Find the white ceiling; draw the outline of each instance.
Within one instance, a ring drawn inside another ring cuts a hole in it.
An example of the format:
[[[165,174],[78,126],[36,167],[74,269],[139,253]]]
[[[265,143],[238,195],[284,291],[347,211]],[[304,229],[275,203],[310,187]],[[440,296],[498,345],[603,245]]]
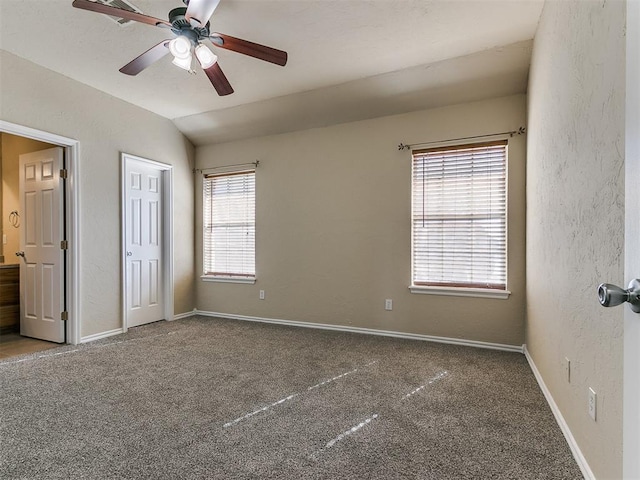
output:
[[[193,76],[171,64],[169,55],[134,77],[121,74],[118,69],[161,40],[172,37],[169,31],[136,22],[122,27],[104,15],[73,8],[70,0],[0,0],[0,48],[23,58],[170,119],[197,145],[362,119],[525,91],[533,38],[544,0],[222,0],[211,20],[211,31],[224,33],[287,51],[289,62],[284,68],[230,51],[216,48],[220,64],[236,93],[219,98],[202,71]],[[169,10],[183,5],[180,0],[129,0],[147,15],[165,19]]]

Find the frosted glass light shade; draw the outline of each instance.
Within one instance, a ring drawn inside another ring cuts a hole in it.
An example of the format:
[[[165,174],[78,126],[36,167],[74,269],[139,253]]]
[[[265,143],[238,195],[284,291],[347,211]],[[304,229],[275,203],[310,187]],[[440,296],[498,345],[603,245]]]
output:
[[[190,71],[192,70],[191,66],[192,62],[192,54],[191,56],[190,52],[186,58],[174,57],[172,63],[177,66],[184,69],[185,70]]]
[[[218,58],[209,48],[202,44],[199,44],[195,49],[195,54],[199,62],[203,69],[207,69],[216,63]]]
[[[191,57],[191,43],[188,39],[183,36],[179,36],[169,42],[169,49],[172,55],[176,58],[186,59]]]

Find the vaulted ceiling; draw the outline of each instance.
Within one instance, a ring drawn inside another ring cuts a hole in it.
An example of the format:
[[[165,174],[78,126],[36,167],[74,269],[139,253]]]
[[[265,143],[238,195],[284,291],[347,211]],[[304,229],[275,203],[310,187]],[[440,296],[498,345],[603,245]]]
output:
[[[122,26],[105,15],[72,8],[72,0],[0,0],[0,48],[30,61],[174,121],[177,127],[197,145],[369,118],[525,91],[533,38],[544,0],[222,0],[211,20],[211,31],[224,33],[287,51],[290,59],[284,68],[227,50],[215,49],[220,65],[236,92],[220,98],[200,69],[194,76],[172,64],[168,55],[136,76],[121,75],[118,69],[155,44],[173,36],[170,31],[136,22]],[[165,19],[170,9],[185,5],[179,0],[128,0],[147,15]]]

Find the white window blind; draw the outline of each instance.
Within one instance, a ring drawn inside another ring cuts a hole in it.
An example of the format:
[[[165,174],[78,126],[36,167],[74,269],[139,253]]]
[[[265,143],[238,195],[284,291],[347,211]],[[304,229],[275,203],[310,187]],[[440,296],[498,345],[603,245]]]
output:
[[[204,275],[210,275],[236,277],[255,277],[255,171],[244,171],[217,175],[205,175],[204,180],[203,191],[204,199],[203,218],[204,232]]]
[[[506,222],[506,162],[507,140],[496,142],[414,151],[412,174],[412,234],[413,284],[417,286],[432,286],[478,288],[506,290],[507,255],[506,246],[507,235]]]

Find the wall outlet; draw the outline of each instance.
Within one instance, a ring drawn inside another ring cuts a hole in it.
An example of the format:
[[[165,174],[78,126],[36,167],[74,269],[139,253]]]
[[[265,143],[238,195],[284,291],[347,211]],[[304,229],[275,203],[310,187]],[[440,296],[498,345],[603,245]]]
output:
[[[260,290],[259,293],[259,298],[260,300],[264,300],[265,298],[265,292],[264,290]]]
[[[565,376],[567,383],[571,383],[571,362],[569,358],[565,356],[564,360],[564,364]]]
[[[588,391],[588,412],[590,417],[595,421],[596,421],[597,409],[597,396],[595,391],[590,387]]]
[[[393,308],[393,303],[392,299],[385,299],[385,310],[391,311]]]
[[[2,237],[3,244],[7,244],[7,235],[5,234],[3,234]]]

